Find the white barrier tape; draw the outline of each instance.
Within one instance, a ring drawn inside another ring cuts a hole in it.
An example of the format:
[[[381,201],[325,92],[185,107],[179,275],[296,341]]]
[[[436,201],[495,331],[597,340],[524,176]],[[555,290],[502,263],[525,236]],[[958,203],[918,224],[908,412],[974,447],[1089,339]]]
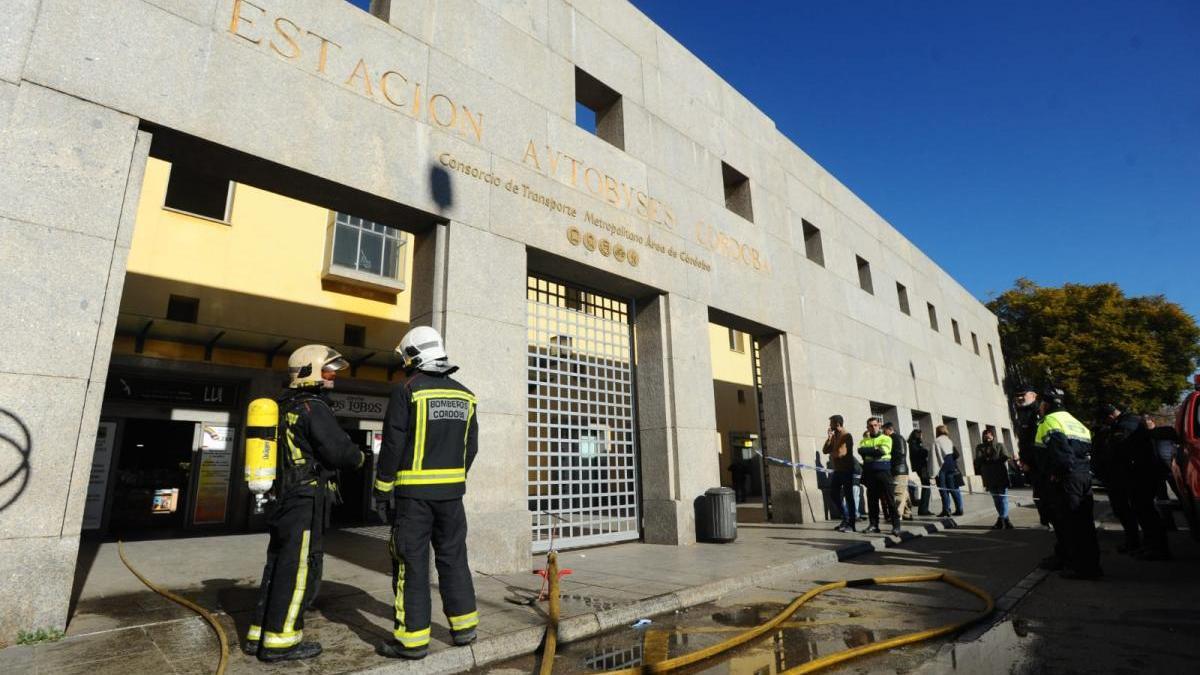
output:
[[[799,468],[812,470],[820,473],[831,474],[836,473],[836,471],[828,468],[796,462],[792,462],[784,459],[766,456],[761,451],[757,449],[753,452],[767,461],[792,468]],[[909,487],[914,487],[922,489],[930,489],[952,493],[956,491],[961,492],[961,487],[951,488],[946,488],[933,485],[923,484],[908,479],[905,484]],[[999,496],[1006,500],[1012,501],[1016,505],[1020,505],[1015,496],[1011,496],[1006,493],[997,495],[988,491],[988,496],[995,497]]]

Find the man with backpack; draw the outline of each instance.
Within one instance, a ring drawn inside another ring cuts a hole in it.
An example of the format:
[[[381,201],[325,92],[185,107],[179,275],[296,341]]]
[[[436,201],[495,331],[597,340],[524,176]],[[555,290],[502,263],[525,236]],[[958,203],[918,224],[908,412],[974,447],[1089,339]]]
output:
[[[366,456],[339,426],[325,393],[332,386],[338,372],[349,365],[338,352],[324,345],[307,345],[295,351],[288,359],[289,390],[277,400],[279,412],[278,432],[279,445],[275,508],[268,521],[270,540],[254,621],[249,628],[243,650],[266,662],[307,659],[321,654],[320,642],[303,640],[304,613],[315,598],[321,580],[323,556],[322,540],[332,505],[333,478],[337,470],[361,467]]]

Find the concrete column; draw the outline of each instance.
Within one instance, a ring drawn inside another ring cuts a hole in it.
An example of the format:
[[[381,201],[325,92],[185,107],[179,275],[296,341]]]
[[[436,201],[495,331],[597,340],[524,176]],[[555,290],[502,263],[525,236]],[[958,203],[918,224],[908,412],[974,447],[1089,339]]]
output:
[[[18,86],[0,82],[0,247],[4,262],[0,269],[0,325],[7,341],[0,355],[0,597],[6,598],[0,617],[0,642],[15,640],[18,630],[65,626],[97,428],[137,201],[150,141],[149,135],[137,133],[137,119],[24,81]]]
[[[796,435],[794,405],[791,384],[787,334],[781,334],[758,338],[763,395],[765,455],[786,461],[812,464],[812,458],[800,458]],[[771,491],[771,522],[788,523],[810,522],[824,516],[816,473],[813,469],[795,469],[770,461],[767,465],[767,475]]]
[[[479,400],[480,451],[469,475],[465,502],[469,525],[468,549],[472,570],[490,573],[514,573],[529,570],[531,551],[531,521],[527,506],[527,396],[526,255],[524,245],[459,222],[437,226],[415,238],[412,323],[432,325],[442,332],[451,361],[461,367],[454,377],[473,390]]]
[[[707,307],[679,296],[659,295],[639,304],[635,322],[637,334],[637,388],[644,541],[648,543],[682,545],[695,542],[695,501],[708,488],[720,485],[719,447],[712,383],[712,372],[708,341],[696,337],[707,335]]]

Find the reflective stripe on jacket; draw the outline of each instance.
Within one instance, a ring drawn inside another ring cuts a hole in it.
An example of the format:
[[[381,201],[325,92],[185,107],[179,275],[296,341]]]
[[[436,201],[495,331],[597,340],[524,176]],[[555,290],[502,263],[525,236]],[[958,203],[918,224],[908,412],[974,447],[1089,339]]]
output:
[[[427,499],[451,499],[461,497],[465,492],[466,475],[478,450],[477,399],[471,391],[448,375],[441,376],[417,372],[409,381],[394,388],[385,417],[384,436],[375,478],[375,489],[383,491],[394,489],[399,496]]]

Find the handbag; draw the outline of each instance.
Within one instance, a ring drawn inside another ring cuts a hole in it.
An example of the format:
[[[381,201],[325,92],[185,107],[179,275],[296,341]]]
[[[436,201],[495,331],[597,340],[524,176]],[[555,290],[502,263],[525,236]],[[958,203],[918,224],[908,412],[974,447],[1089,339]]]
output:
[[[954,474],[953,479],[955,487],[963,487],[965,483],[965,478],[961,472],[956,471]]]

